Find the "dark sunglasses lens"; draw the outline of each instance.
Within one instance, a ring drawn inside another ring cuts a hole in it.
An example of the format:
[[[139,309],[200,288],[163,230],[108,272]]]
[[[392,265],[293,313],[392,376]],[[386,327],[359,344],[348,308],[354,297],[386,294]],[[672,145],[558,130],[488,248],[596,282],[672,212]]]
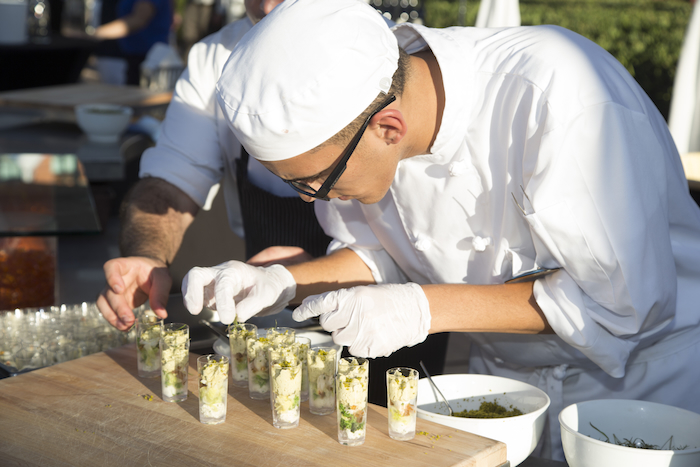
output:
[[[312,195],[315,191],[309,186],[305,184],[299,182],[293,181],[289,181],[291,182],[288,182],[297,192],[308,195]]]

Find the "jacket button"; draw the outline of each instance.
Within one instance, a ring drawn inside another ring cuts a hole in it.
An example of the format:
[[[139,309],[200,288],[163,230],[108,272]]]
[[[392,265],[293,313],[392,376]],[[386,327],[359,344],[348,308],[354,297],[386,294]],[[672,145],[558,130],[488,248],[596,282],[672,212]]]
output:
[[[553,368],[552,374],[554,378],[560,381],[564,380],[566,377],[566,373],[568,368],[568,364],[563,364],[557,366]]]
[[[483,237],[475,236],[472,241],[472,244],[475,251],[481,252],[485,251],[486,247],[490,245],[491,245],[491,238],[489,237]]]
[[[449,172],[450,176],[454,177],[459,176],[467,172],[468,168],[467,161],[463,160],[459,160],[451,163],[449,167]]]
[[[416,250],[423,252],[428,250],[431,248],[432,244],[431,240],[428,238],[423,237],[419,237],[415,242],[414,245]]]

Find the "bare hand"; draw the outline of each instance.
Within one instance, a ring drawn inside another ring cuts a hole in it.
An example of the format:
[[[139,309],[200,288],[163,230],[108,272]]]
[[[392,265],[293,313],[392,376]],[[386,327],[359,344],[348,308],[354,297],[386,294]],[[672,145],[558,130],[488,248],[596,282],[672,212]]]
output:
[[[275,264],[279,264],[286,266],[297,264],[309,261],[313,259],[311,255],[303,249],[299,247],[287,246],[272,246],[263,250],[249,259],[247,263],[254,266],[265,267]]]
[[[165,308],[168,298],[172,282],[167,266],[163,262],[145,257],[126,257],[111,260],[105,263],[104,268],[107,284],[97,300],[97,305],[101,313],[110,324],[116,328],[123,331],[128,330],[133,324],[135,320],[133,309],[150,300],[150,306],[157,316],[164,319],[168,316]]]

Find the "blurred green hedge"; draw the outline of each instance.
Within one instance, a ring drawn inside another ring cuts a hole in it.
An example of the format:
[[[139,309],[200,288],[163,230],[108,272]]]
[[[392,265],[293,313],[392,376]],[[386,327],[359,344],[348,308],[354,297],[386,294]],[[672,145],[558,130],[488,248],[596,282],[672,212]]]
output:
[[[686,0],[520,0],[521,25],[554,24],[570,29],[592,40],[615,56],[635,78],[655,103],[663,115],[667,118],[677,63],[684,35],[692,10],[692,5]],[[431,27],[447,27],[459,24],[462,18],[468,26],[474,26],[479,6],[479,1],[467,0],[466,15],[459,15],[460,0],[423,0],[425,24]]]

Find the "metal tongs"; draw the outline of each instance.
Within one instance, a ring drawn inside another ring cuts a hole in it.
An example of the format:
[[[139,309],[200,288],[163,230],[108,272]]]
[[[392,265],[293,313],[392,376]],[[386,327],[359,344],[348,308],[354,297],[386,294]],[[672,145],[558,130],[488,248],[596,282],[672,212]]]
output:
[[[199,323],[204,325],[208,327],[210,329],[226,340],[229,338],[228,334],[218,327],[214,325],[208,321],[200,318]]]
[[[431,377],[425,366],[421,360],[419,363],[423,371],[424,372],[433,388],[435,389],[442,399],[444,404],[447,406],[449,413],[450,416],[453,416],[453,411],[449,403],[434,382]]]

